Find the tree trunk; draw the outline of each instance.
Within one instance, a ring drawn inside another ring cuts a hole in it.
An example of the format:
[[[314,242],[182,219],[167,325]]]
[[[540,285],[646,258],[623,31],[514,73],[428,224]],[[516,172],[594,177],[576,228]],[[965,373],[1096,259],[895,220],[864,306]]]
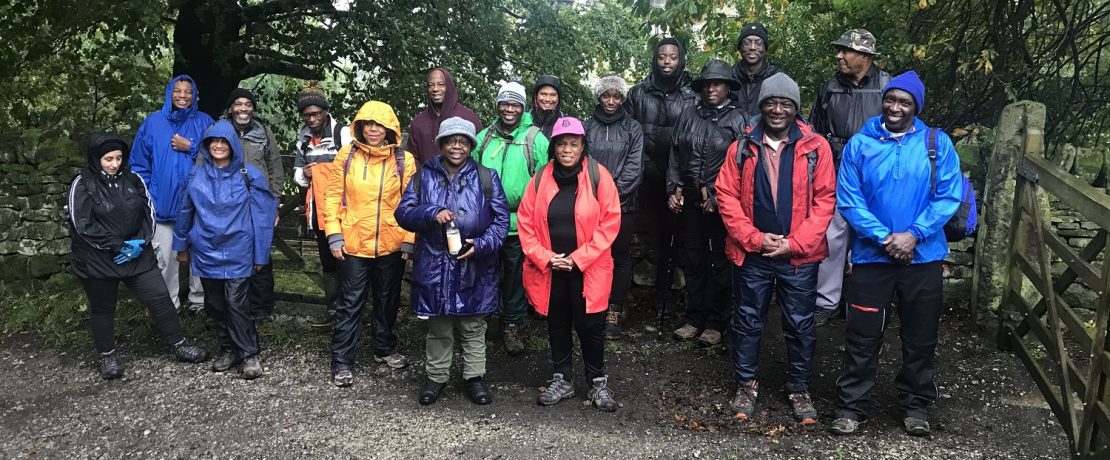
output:
[[[226,111],[226,98],[244,77],[242,70],[246,64],[243,54],[235,51],[242,38],[239,33],[243,23],[239,7],[234,0],[186,0],[180,8],[173,35],[175,55],[173,71],[175,75],[189,74],[198,86],[199,109],[217,119]]]

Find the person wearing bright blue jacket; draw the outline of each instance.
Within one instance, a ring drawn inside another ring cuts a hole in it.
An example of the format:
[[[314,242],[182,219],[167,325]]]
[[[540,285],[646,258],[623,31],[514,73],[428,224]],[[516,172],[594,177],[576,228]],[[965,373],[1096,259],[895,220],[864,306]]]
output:
[[[187,75],[177,75],[167,84],[162,110],[150,114],[141,124],[133,142],[129,165],[132,171],[140,176],[148,188],[154,205],[156,226],[152,242],[159,268],[176,311],[181,311],[179,272],[179,265],[171,248],[174,227],[181,201],[183,187],[198,154],[201,137],[214,121],[209,115],[198,110],[199,97],[195,82]],[[199,278],[192,274],[189,278],[189,306],[191,311],[198,311],[203,304],[203,292]]]
[[[204,301],[205,312],[213,322],[219,341],[219,352],[212,366],[213,371],[222,372],[241,362],[243,377],[251,380],[263,374],[258,358],[259,340],[247,296],[250,276],[269,261],[276,211],[276,202],[268,187],[266,175],[252,165],[246,164],[237,132],[229,120],[220,120],[207,131],[198,149],[203,160],[190,172],[184,187],[173,236],[173,248],[180,262],[190,262],[192,272],[201,278],[206,293]]]
[[[895,381],[905,431],[912,436],[929,435],[928,407],[937,397],[934,360],[940,314],[943,307],[942,262],[949,250],[943,228],[960,206],[963,191],[959,157],[950,138],[917,118],[925,103],[925,87],[915,72],[910,71],[893,78],[883,90],[882,114],[868,120],[860,132],[850,139],[843,152],[837,183],[837,208],[856,233],[852,241],[852,273],[846,284],[847,322],[842,374],[837,381],[839,401],[830,431],[836,434],[853,434],[869,415],[871,391],[875,383],[877,359],[893,298],[897,295],[903,363]],[[935,145],[935,160],[930,158],[929,144]]]
[[[476,143],[474,124],[460,117],[453,117],[441,122],[435,141],[441,154],[432,157],[410,182],[395,213],[398,223],[405,229],[416,233],[412,286],[412,307],[417,317],[428,319],[428,332],[426,340],[426,365],[427,381],[418,400],[422,405],[435,403],[448,380],[456,335],[462,344],[463,376],[468,397],[476,404],[488,404],[493,401],[483,380],[486,360],[486,316],[497,311],[499,300],[500,250],[508,232],[510,216],[509,206],[497,172],[480,165],[469,156]],[[457,230],[459,234],[453,243],[448,233]],[[462,244],[461,248],[451,248],[452,244]]]

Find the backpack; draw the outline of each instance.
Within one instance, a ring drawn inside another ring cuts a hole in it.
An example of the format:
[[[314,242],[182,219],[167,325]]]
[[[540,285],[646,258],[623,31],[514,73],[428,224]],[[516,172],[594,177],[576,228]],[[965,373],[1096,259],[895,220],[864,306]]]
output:
[[[480,182],[483,194],[487,202],[491,201],[493,187],[491,170],[488,168],[475,161],[478,169],[479,182]],[[418,198],[421,196],[421,178],[422,174],[418,171],[410,180],[410,186],[412,187]]]
[[[527,164],[527,168],[530,176],[534,176],[536,172],[536,164],[533,151],[534,147],[534,141],[536,137],[541,131],[538,127],[532,125],[527,128],[527,132],[524,147],[524,153]],[[493,129],[491,126],[486,132],[486,134],[478,146],[473,152],[477,152],[478,156],[478,162],[481,163],[485,148],[488,144],[491,135],[489,129]],[[507,141],[506,151],[511,143]]]
[[[944,226],[944,233],[949,243],[960,241],[971,235],[976,231],[978,219],[976,193],[968,177],[961,172],[961,182],[963,190],[960,204],[956,212]],[[930,164],[930,178],[931,184],[930,193],[934,194],[936,190],[936,139],[939,128],[928,128],[926,142]]]
[[[587,162],[587,169],[589,180],[591,183],[594,198],[597,200],[600,175],[599,163],[592,158],[588,157],[584,160]],[[540,180],[547,164],[545,164],[540,166],[534,177],[533,183],[535,192],[538,192]]]
[[[404,184],[403,180],[405,167],[404,166],[405,149],[399,146],[394,149],[395,169],[395,173],[399,179],[400,185],[400,194],[403,195],[404,191]],[[349,152],[347,158],[345,159],[343,171],[343,181],[344,187],[341,198],[341,207],[345,209],[347,205],[346,196],[346,179],[353,154],[353,152]]]

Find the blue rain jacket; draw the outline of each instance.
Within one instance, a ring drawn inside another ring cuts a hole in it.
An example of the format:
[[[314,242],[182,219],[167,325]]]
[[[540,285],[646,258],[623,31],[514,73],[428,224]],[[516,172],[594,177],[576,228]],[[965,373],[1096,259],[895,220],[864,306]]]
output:
[[[414,313],[419,317],[489,315],[497,310],[499,299],[499,252],[508,232],[510,215],[508,203],[497,172],[490,170],[492,186],[490,199],[486,200],[480,181],[476,162],[469,158],[450,181],[441,156],[437,155],[424,164],[420,171],[420,194],[416,193],[413,186],[415,180],[410,182],[395,213],[398,223],[405,229],[416,233],[411,297]],[[445,208],[453,212],[463,240],[474,239],[475,255],[458,262],[448,254],[444,226],[435,222],[435,216]]]
[[[855,232],[851,250],[853,263],[896,263],[886,253],[881,243],[889,234],[909,231],[917,240],[912,263],[917,264],[942,260],[949,253],[943,227],[958,209],[963,193],[959,158],[950,138],[939,130],[937,134],[936,191],[931,193],[930,164],[926,143],[927,126],[918,118],[909,133],[899,139],[894,137],[882,126],[881,115],[870,118],[859,133],[852,137],[844,149],[837,182],[837,207]]]
[[[258,169],[245,163],[239,137],[230,121],[222,120],[211,127],[205,135],[200,148],[201,161],[188,176],[174,231],[173,249],[179,252],[189,250],[192,273],[202,278],[219,279],[232,279],[247,278],[253,274],[255,265],[267,264],[269,260],[277,208],[276,200],[269,191],[266,176]],[[207,148],[208,139],[224,138],[231,146],[230,164],[222,168],[216,168]]]
[[[176,220],[185,181],[195,162],[202,137],[213,121],[212,117],[197,110],[198,93],[196,85],[188,75],[180,75],[173,78],[167,85],[162,109],[149,115],[140,126],[133,143],[129,162],[131,170],[140,176],[146,184],[154,204],[156,223],[172,222]],[[172,93],[175,83],[182,80],[189,81],[193,87],[193,102],[188,108],[177,110],[173,108]],[[170,143],[175,133],[190,140],[191,146],[188,152],[175,151]]]

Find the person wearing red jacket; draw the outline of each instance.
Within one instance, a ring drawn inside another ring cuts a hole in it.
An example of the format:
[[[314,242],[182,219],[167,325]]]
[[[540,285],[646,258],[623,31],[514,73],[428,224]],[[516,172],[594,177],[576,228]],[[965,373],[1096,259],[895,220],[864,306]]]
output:
[[[830,145],[796,114],[801,101],[798,85],[781,72],[765,80],[759,95],[760,121],[749,133],[749,137],[731,144],[716,182],[720,213],[727,230],[725,253],[736,267],[733,273],[735,309],[731,324],[732,344],[738,387],[731,405],[738,418],[747,420],[754,411],[758,388],[757,371],[760,341],[773,291],[782,310],[782,324],[788,349],[789,375],[786,387],[796,420],[806,426],[816,425],[817,415],[808,393],[816,339],[814,319],[818,265],[829,254],[825,236],[835,205],[835,180]]]
[[[614,412],[618,405],[607,385],[607,376],[604,370],[604,326],[613,276],[611,247],[619,232],[621,221],[620,197],[610,173],[595,160],[587,157],[585,131],[579,119],[564,117],[555,122],[549,149],[550,163],[540,167],[526,187],[518,209],[518,231],[524,256],[523,281],[528,300],[547,321],[554,373],[544,392],[537,397],[540,405],[549,406],[574,396],[572,372],[572,327],[578,334],[587,376],[592,385],[588,400],[603,411]]]

